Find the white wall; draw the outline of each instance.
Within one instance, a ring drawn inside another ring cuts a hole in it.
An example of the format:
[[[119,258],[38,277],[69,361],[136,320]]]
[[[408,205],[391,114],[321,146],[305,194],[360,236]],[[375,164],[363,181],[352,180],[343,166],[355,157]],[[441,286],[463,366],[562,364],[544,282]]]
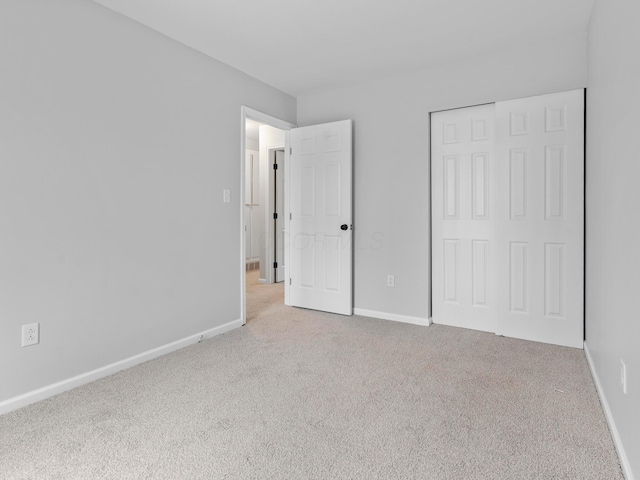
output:
[[[240,156],[241,104],[292,122],[296,120],[295,99],[88,0],[1,0],[0,11],[0,397],[2,401],[240,318]],[[20,348],[21,324],[41,322],[41,345]],[[222,204],[222,189],[231,188],[232,203]]]
[[[640,479],[640,322],[636,304],[640,288],[640,255],[636,249],[640,243],[639,190],[640,168],[640,58],[638,51],[640,44],[640,3],[636,0],[597,0],[590,24],[588,47],[587,145],[586,298],[586,342],[601,390],[628,461],[628,472]],[[620,358],[626,362],[629,392],[624,396],[620,382]]]
[[[429,112],[527,96],[586,87],[586,35],[582,34],[522,49],[508,51],[417,73],[309,96],[298,99],[298,122],[299,126],[350,118],[354,120],[354,156],[355,308],[427,319],[429,306],[429,151],[428,146]],[[395,288],[386,287],[387,274],[395,274]]]
[[[245,141],[246,141],[245,147],[248,149],[259,151],[259,142],[258,138],[251,138],[247,137]]]
[[[285,131],[266,125],[260,125],[259,130],[260,156],[261,208],[261,212],[264,219],[262,227],[260,247],[260,280],[270,283],[273,283],[273,268],[270,266],[273,264],[274,234],[273,220],[270,216],[269,210],[270,201],[269,197],[273,194],[270,188],[269,149],[285,146]]]
[[[247,260],[255,261],[259,260],[258,255],[254,258],[252,251],[259,252],[259,245],[256,241],[256,246],[252,245],[254,240],[253,231],[253,217],[252,213],[254,207],[249,206],[245,206],[246,243],[246,256]],[[259,132],[258,128],[250,128],[247,125],[245,141],[245,147],[249,150],[259,151]],[[250,175],[251,171],[249,167],[250,163],[249,152],[247,152],[245,157],[246,163],[245,172],[245,176]],[[245,191],[245,197],[249,199],[251,198],[251,193]],[[248,186],[251,185],[250,180],[249,183],[244,184]],[[259,169],[259,166],[255,167]]]
[[[245,216],[246,258],[248,261],[255,262],[259,261],[260,249],[260,239],[263,234],[264,226],[260,195],[261,191],[260,184],[260,173],[259,144],[256,139],[257,147],[254,149],[246,149],[245,152]]]

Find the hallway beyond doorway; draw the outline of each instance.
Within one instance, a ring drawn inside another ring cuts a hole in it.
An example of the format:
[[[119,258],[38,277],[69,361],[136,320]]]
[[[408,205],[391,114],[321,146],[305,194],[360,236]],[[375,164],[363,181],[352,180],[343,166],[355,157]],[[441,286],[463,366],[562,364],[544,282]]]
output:
[[[259,270],[254,270],[246,272],[246,291],[247,323],[254,321],[264,314],[268,314],[277,308],[282,308],[284,303],[284,283],[263,284],[259,283]]]

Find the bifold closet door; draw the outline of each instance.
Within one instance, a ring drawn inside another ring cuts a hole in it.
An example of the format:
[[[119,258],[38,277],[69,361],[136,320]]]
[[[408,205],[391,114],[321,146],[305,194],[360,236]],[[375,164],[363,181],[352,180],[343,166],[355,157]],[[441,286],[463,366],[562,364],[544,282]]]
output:
[[[494,104],[435,113],[431,117],[432,138],[432,262],[433,322],[437,323],[494,332],[496,319],[494,282],[496,259],[494,234],[495,230],[494,199]]]
[[[581,348],[583,344],[584,227],[584,92],[579,90],[496,103],[496,154],[499,164],[497,170],[497,247],[499,252],[497,269],[498,311],[496,333],[500,335]]]

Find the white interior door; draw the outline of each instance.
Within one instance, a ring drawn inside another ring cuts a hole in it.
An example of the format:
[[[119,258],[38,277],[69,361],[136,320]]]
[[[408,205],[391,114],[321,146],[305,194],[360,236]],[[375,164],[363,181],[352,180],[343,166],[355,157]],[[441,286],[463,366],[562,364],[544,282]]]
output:
[[[494,148],[494,104],[480,106],[435,113],[431,115],[432,137],[432,247],[433,291],[432,310],[434,323],[495,332],[496,311],[494,285],[495,261]]]
[[[290,178],[289,266],[288,273],[290,280],[289,299],[290,305],[348,315],[353,313],[352,298],[352,120],[336,122],[293,129],[291,135]]]
[[[497,202],[499,251],[503,253],[498,259],[497,287],[502,294],[499,300],[496,332],[501,335],[581,348],[583,343],[584,207],[584,92],[579,90],[496,103],[497,154],[502,164],[498,170],[498,198]]]
[[[284,150],[277,150],[275,153],[274,185],[275,205],[275,247],[275,261],[277,266],[275,270],[275,282],[283,282],[285,277],[284,242],[284,219],[285,215],[284,208],[284,185],[285,171]]]

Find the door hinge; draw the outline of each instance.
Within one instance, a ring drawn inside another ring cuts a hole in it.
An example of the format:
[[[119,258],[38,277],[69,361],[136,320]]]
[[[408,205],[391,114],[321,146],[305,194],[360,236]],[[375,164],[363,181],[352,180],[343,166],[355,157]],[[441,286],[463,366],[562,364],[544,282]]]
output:
[[[292,285],[292,279],[290,277],[289,281],[289,284]]]
[[[277,213],[273,213],[273,219],[276,220],[277,220],[278,216],[278,215]]]
[[[273,268],[277,268],[278,266],[277,262],[274,262],[273,264]]]
[[[276,163],[273,164],[273,169],[276,170],[278,169],[278,164]]]
[[[290,155],[292,155],[292,147],[290,147]]]
[[[290,213],[290,220],[292,220],[292,213]]]

